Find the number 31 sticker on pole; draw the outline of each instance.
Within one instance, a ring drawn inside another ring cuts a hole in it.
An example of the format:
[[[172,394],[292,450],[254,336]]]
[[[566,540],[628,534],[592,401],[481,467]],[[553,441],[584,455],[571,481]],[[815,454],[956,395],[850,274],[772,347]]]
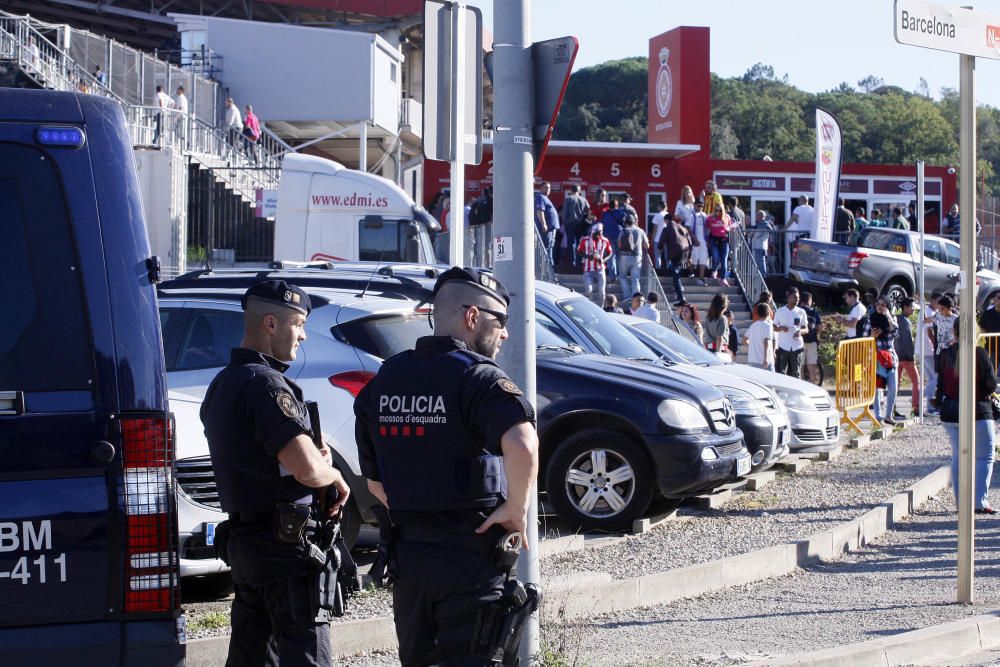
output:
[[[512,246],[512,237],[508,236],[498,236],[494,238],[493,249],[493,254],[494,262],[498,262],[513,261]]]

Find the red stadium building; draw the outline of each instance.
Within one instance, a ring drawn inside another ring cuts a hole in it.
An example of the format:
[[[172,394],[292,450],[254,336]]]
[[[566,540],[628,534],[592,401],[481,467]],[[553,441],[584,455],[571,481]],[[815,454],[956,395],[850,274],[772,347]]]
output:
[[[597,191],[604,188],[612,199],[629,192],[642,221],[651,219],[656,201],[665,201],[671,212],[683,185],[690,185],[698,194],[707,180],[714,180],[723,196],[738,196],[741,208],[750,215],[760,207],[768,211],[780,224],[787,220],[800,194],[814,198],[814,163],[754,160],[716,160],[710,158],[709,28],[681,27],[649,39],[649,82],[648,143],[581,142],[551,141],[537,182],[551,182],[553,203],[559,208],[566,186],[578,184],[592,202]],[[879,209],[886,212],[897,206],[904,210],[917,197],[914,165],[844,164],[839,189],[849,208]],[[942,215],[957,198],[956,176],[945,167],[927,166],[925,172],[926,230],[938,232]],[[466,169],[466,199],[473,197],[493,181],[492,146],[487,144],[483,163]],[[423,182],[425,202],[450,184],[448,163],[426,159]]]

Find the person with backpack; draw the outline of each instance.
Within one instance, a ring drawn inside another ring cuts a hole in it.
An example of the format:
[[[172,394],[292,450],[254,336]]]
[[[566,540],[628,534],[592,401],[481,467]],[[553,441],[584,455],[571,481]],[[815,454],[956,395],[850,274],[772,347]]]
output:
[[[482,195],[474,200],[471,205],[469,217],[469,223],[471,226],[484,225],[492,222],[493,214],[493,205],[492,186],[487,186],[482,190]]]
[[[719,278],[722,285],[729,287],[728,279],[729,233],[731,221],[722,204],[716,204],[712,213],[705,222],[709,233],[709,246],[712,262],[711,269],[713,278]]]
[[[637,226],[637,217],[628,212],[625,218],[623,228],[618,239],[619,275],[623,298],[640,290],[640,277],[643,259],[648,252],[649,248],[648,238],[644,230]]]
[[[618,199],[611,199],[610,206],[608,210],[603,214],[600,221],[602,224],[605,238],[610,242],[613,248],[617,248],[617,242],[624,224],[624,219],[626,214],[626,210],[620,203]],[[618,279],[618,274],[617,261],[614,255],[608,264],[609,276],[612,279]]]
[[[680,277],[680,272],[686,265],[690,256],[691,244],[690,230],[678,219],[669,219],[660,235],[659,246],[665,256],[667,268],[672,278],[675,295],[675,306],[679,306],[685,302],[684,290]]]
[[[585,197],[580,194],[580,186],[572,183],[569,187],[569,191],[564,199],[561,212],[561,218],[564,225],[567,238],[567,247],[572,265],[576,266],[578,262],[577,253],[577,246],[580,239],[586,237],[590,223],[591,213],[591,208]]]

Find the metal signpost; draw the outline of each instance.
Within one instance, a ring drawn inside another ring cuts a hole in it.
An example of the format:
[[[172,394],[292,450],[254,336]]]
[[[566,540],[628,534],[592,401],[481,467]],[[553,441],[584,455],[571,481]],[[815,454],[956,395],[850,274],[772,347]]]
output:
[[[927,337],[924,331],[924,319],[926,315],[925,280],[925,217],[924,212],[925,200],[924,161],[919,159],[916,163],[917,197],[916,210],[918,217],[917,222],[920,234],[920,263],[918,281],[918,287],[919,305],[918,320],[920,324],[917,329],[918,335],[917,349],[918,359],[918,375],[922,387],[913,387],[910,391],[919,393],[920,399],[918,410],[919,423],[923,423],[925,406],[927,399],[923,394],[923,388],[926,384],[925,351]]]
[[[943,6],[916,0],[894,0],[894,31],[896,42],[960,54],[960,206],[967,219],[960,229],[961,255],[959,277],[960,320],[959,393],[966,399],[959,402],[959,451],[958,602],[972,603],[974,599],[974,520],[973,516],[975,415],[974,410],[975,381],[976,241],[976,219],[975,198],[976,162],[975,57],[1000,59],[1000,18],[962,7]]]
[[[451,162],[449,242],[449,262],[454,265],[464,266],[465,203],[464,198],[464,168],[466,164],[480,164],[482,157],[483,88],[482,73],[482,16],[480,10],[460,2],[425,0],[424,25],[425,32],[423,128],[425,158]]]

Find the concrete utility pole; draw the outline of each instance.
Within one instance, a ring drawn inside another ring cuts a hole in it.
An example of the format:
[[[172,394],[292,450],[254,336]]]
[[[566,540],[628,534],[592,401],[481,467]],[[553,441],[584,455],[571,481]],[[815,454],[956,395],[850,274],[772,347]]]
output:
[[[958,554],[958,602],[970,604],[974,601],[974,525],[975,407],[976,377],[975,366],[977,285],[976,280],[976,120],[975,97],[975,56],[961,54],[960,59],[960,205],[963,222],[960,228],[960,264],[959,297],[960,303],[959,372],[959,441]]]
[[[509,0],[495,5],[494,24],[494,105],[495,117],[494,150],[494,233],[496,237],[511,237],[512,243],[504,252],[512,254],[512,260],[495,262],[495,273],[512,294],[509,327],[512,344],[502,347],[502,365],[532,404],[536,406],[535,341],[534,231],[532,216],[533,155],[532,150],[534,81],[530,35],[531,0]],[[522,552],[518,562],[518,578],[525,583],[538,583],[537,486],[529,510],[527,532],[530,549]],[[539,651],[539,627],[536,615],[526,628],[521,647],[521,664],[528,667]]]

